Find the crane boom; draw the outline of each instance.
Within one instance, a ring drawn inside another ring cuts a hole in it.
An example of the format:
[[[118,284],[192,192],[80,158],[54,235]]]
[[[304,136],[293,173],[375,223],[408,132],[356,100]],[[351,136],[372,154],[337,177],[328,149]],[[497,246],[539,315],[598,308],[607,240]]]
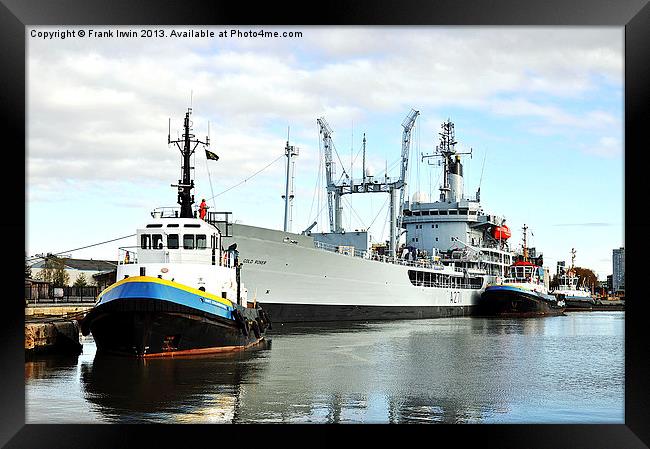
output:
[[[335,232],[334,207],[334,197],[336,193],[336,187],[333,180],[335,172],[334,162],[332,156],[332,142],[331,137],[332,131],[326,120],[323,118],[318,118],[317,122],[319,126],[322,137],[324,148],[325,168],[326,176],[329,218],[331,232]]]
[[[395,187],[401,189],[400,194],[400,208],[404,201],[404,187],[406,184],[406,178],[408,166],[408,154],[410,145],[411,133],[417,117],[419,115],[419,111],[412,109],[402,123],[403,128],[401,160],[401,168],[399,181]]]
[[[400,189],[399,207],[397,223],[392,223],[395,232],[392,233],[391,243],[392,249],[397,248],[400,232],[402,227],[404,199],[405,194],[406,178],[408,166],[409,152],[412,129],[419,114],[419,111],[412,109],[402,123],[403,128],[401,160],[401,168],[400,177],[395,187]]]

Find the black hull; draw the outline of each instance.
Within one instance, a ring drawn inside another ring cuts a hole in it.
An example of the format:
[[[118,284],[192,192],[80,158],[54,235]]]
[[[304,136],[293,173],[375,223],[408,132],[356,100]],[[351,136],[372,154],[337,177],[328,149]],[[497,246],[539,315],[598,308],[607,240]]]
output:
[[[492,290],[488,289],[483,292],[480,300],[477,315],[481,316],[504,317],[533,317],[556,316],[564,315],[565,307],[557,305],[557,300],[549,295],[545,297],[535,293],[513,290]]]
[[[595,304],[590,301],[580,300],[567,300],[565,299],[566,306],[566,310],[592,310]]]
[[[120,299],[95,308],[85,317],[82,326],[82,333],[92,332],[98,352],[140,357],[176,356],[243,350],[257,345],[264,339],[264,331],[259,328],[241,327],[234,321],[164,301],[147,299]]]
[[[261,303],[261,305],[268,315],[273,323],[319,322],[338,321],[365,321],[386,320],[419,319],[466,316],[472,315],[476,306],[445,306],[413,307],[383,306],[330,305],[297,304]]]
[[[566,311],[586,311],[593,310],[595,304],[596,304],[595,300],[591,299],[567,299],[564,294],[560,294],[556,295],[558,299],[564,300],[566,304]]]

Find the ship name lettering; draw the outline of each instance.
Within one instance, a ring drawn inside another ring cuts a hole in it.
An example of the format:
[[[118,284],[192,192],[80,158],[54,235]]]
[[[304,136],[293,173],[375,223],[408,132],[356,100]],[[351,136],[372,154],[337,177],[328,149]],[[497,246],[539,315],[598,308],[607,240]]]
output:
[[[242,263],[250,264],[254,264],[263,265],[267,263],[267,261],[266,260],[262,260],[256,259],[255,260],[251,259],[243,259]]]

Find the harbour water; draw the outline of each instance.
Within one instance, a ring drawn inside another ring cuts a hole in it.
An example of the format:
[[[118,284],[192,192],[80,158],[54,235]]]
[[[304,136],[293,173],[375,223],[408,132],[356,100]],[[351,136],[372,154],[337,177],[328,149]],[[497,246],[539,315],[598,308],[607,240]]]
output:
[[[624,423],[624,312],[573,312],[561,317],[518,319],[463,318],[336,324],[277,325],[268,333],[272,341],[266,349],[237,354],[183,358],[142,360],[97,355],[92,338],[82,338],[83,352],[80,356],[44,356],[25,363],[26,423],[132,423],[145,422],[174,423],[468,423]]]

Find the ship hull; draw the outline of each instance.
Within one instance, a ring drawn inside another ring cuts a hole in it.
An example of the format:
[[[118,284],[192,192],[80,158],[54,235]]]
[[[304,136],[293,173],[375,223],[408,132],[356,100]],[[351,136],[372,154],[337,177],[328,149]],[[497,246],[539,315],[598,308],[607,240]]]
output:
[[[179,288],[162,285],[158,282],[140,279],[121,283],[100,296],[99,303],[81,320],[81,330],[84,335],[92,333],[98,352],[138,357],[161,357],[237,351],[254,347],[263,341],[268,322],[258,309],[247,309],[230,306],[215,308],[214,312],[197,308],[187,304],[189,297],[183,297]],[[196,295],[194,299],[206,308],[208,297]],[[238,320],[234,316],[243,318]]]
[[[289,304],[275,303],[264,303],[264,309],[275,323],[334,321],[362,321],[385,320],[416,319],[467,316],[474,314],[476,306],[469,305],[461,306],[382,306],[342,305]]]
[[[490,286],[482,293],[477,310],[477,315],[482,316],[505,317],[533,317],[556,316],[563,315],[565,308],[559,305],[557,301],[553,296],[514,287],[498,286]]]
[[[569,311],[592,310],[595,304],[595,300],[590,297],[560,294],[555,296],[556,297],[565,301],[566,305],[566,310]]]
[[[96,344],[98,352],[140,357],[174,356],[234,351],[247,349],[260,342],[261,338],[256,338],[252,331],[248,336],[243,336],[241,329],[215,317],[211,318],[189,313],[167,312],[154,312],[149,310],[159,307],[134,300],[129,300],[132,311],[113,311],[103,310],[99,311],[90,329]]]
[[[251,226],[234,224],[232,237],[224,239],[225,244],[237,243],[243,265],[241,273],[242,280],[248,288],[249,294],[269,315],[273,323],[332,321],[388,320],[467,316],[473,313],[485,284],[485,280],[476,288],[443,288],[415,285],[409,278],[409,271],[418,268],[339,254],[315,248],[312,237]]]

